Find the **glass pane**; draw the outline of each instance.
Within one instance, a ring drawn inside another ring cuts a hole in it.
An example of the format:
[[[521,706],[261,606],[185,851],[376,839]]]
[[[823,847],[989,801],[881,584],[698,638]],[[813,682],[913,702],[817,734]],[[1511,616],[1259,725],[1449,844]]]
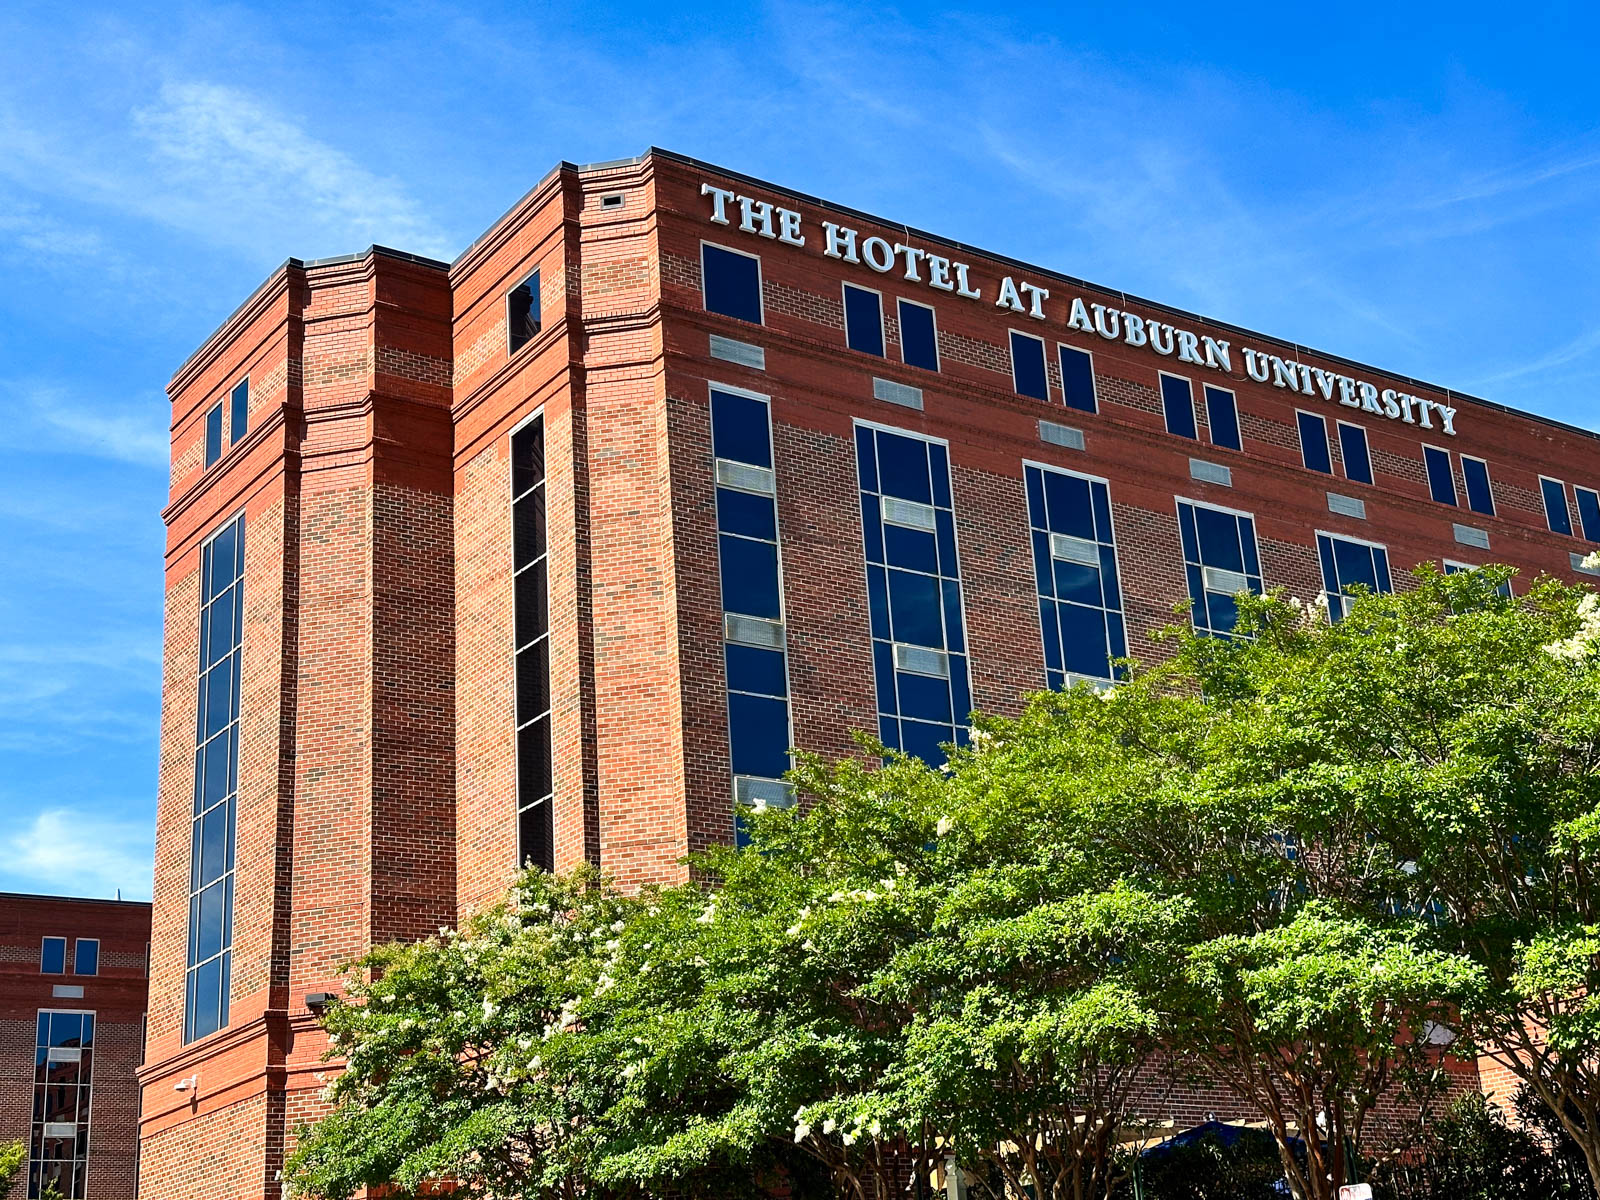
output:
[[[1110,672],[1104,614],[1098,609],[1072,604],[1058,605],[1065,667],[1070,672],[1098,677],[1109,677]]]
[[[1233,449],[1241,449],[1242,445],[1235,398],[1232,392],[1208,386],[1204,389],[1212,443],[1218,446]]]
[[[201,736],[208,737],[221,731],[231,721],[235,688],[233,674],[238,662],[238,655],[230,655],[210,669],[204,681],[204,727]]]
[[[903,361],[908,365],[934,371],[939,370],[934,314],[931,309],[901,301],[899,307]]]
[[[207,812],[201,822],[199,886],[203,887],[220,878],[226,868],[227,805],[218,805]]]
[[[549,637],[543,637],[518,651],[516,657],[516,721],[522,724],[548,711],[550,705],[550,690]]]
[[[1091,356],[1088,352],[1061,344],[1058,349],[1063,384],[1064,400],[1067,407],[1092,413],[1096,411],[1096,404]]]
[[[202,961],[219,953],[223,946],[223,912],[224,889],[219,881],[204,889],[199,895],[199,928],[197,940],[197,957]]]
[[[705,244],[702,248],[702,264],[705,302],[707,311],[758,324],[762,324],[762,310],[759,262],[755,258]]]
[[[940,745],[954,740],[954,731],[950,726],[903,720],[901,724],[901,749],[906,753],[920,759],[931,766],[937,766],[946,761],[946,756]]]
[[[711,396],[713,431],[713,451],[715,457],[767,468],[772,467],[767,407],[764,401],[734,393],[713,391]]]
[[[787,693],[783,652],[732,644],[726,644],[725,649],[727,685],[730,690],[755,693],[783,698]]]
[[[539,417],[518,429],[511,438],[512,464],[512,496],[519,496],[544,480],[546,471],[545,454],[544,421]]]
[[[927,531],[910,529],[885,522],[883,529],[886,562],[891,565],[936,574],[939,569],[939,559],[934,533]]]
[[[874,430],[858,426],[855,431],[857,455],[857,465],[861,488],[872,493],[878,490],[874,441]]]
[[[769,543],[723,535],[719,538],[722,599],[724,611],[773,619],[780,618],[780,605],[776,546]]]
[[[936,506],[948,509],[953,505],[949,486],[949,465],[946,446],[935,442],[928,442],[927,447],[928,460],[933,492],[933,502]]]
[[[886,494],[931,505],[933,499],[929,478],[927,442],[879,431],[877,435],[877,452],[880,490]]]
[[[1371,548],[1341,539],[1330,539],[1341,592],[1347,591],[1351,585],[1360,584],[1376,591],[1376,579]]]
[[[775,541],[777,535],[775,507],[772,498],[720,487],[717,491],[718,528],[722,532]]]
[[[1197,431],[1191,384],[1189,380],[1173,376],[1161,375],[1161,391],[1167,431],[1173,434],[1190,439],[1197,439]]]
[[[1200,560],[1206,566],[1238,571],[1246,570],[1240,544],[1239,523],[1234,515],[1207,508],[1195,508],[1194,515],[1201,549]]]
[[[1044,474],[1044,488],[1047,505],[1048,527],[1051,531],[1091,540],[1095,539],[1094,518],[1088,481],[1056,472],[1049,472]]]
[[[554,869],[553,841],[553,802],[545,800],[521,811],[518,817],[518,865],[531,864],[547,871]]]
[[[1297,418],[1303,463],[1308,469],[1327,474],[1332,474],[1332,464],[1327,439],[1325,420],[1319,416],[1302,412],[1297,414]]]
[[[1356,426],[1341,424],[1339,428],[1341,451],[1344,462],[1346,477],[1352,481],[1371,484],[1373,480],[1368,444],[1365,430]]]
[[[553,773],[551,739],[551,718],[547,715],[539,718],[519,731],[517,736],[518,804],[527,805],[550,795],[553,791]]]
[[[1495,512],[1487,464],[1479,460],[1463,457],[1461,464],[1468,504],[1473,511],[1489,515]],[[1585,493],[1581,489],[1577,492],[1581,517]]]
[[[1573,530],[1570,515],[1566,501],[1564,483],[1550,479],[1541,479],[1541,490],[1547,517],[1547,525],[1551,531],[1571,536]]]
[[[515,644],[520,647],[545,634],[548,628],[548,592],[547,581],[548,559],[540,559],[514,577],[514,604]]]
[[[1048,400],[1048,393],[1043,342],[1014,332],[1009,335],[1015,388],[1018,394],[1042,400]]]
[[[943,648],[944,641],[940,610],[940,599],[937,579],[892,569],[889,574],[890,609],[894,639],[901,642]]]
[[[728,697],[732,772],[736,775],[747,774],[770,778],[780,777],[789,767],[788,705],[785,700],[731,693]]]
[[[874,640],[873,649],[876,697],[879,712],[893,714],[897,712],[897,704],[895,692],[895,674],[893,664],[893,651],[891,643]]]
[[[849,285],[844,285],[844,303],[847,344],[852,350],[882,357],[884,353],[884,344],[881,299],[877,293]]]
[[[42,940],[41,957],[41,974],[59,974],[65,972],[65,956],[66,944],[64,938],[49,937]]]
[[[1449,454],[1445,451],[1430,447],[1424,447],[1423,451],[1431,497],[1436,502],[1456,507],[1457,498]]]
[[[951,707],[948,680],[900,672],[898,676],[899,692],[899,711],[902,716],[949,723],[951,719]]]
[[[526,493],[513,504],[513,568],[519,570],[546,552],[547,534],[544,488],[537,488]]]

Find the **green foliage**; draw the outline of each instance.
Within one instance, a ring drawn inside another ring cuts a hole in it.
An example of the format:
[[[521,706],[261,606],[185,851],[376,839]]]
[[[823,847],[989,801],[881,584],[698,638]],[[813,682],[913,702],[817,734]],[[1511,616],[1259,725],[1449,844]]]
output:
[[[1141,1164],[1142,1200],[1281,1200],[1283,1171],[1274,1138],[1257,1130],[1243,1130],[1234,1146],[1225,1146],[1214,1133],[1156,1155],[1146,1155]],[[1134,1193],[1130,1181],[1119,1189],[1116,1200],[1132,1200]]]
[[[26,1144],[20,1141],[0,1143],[0,1196],[7,1195],[11,1187],[27,1167],[28,1153]]]

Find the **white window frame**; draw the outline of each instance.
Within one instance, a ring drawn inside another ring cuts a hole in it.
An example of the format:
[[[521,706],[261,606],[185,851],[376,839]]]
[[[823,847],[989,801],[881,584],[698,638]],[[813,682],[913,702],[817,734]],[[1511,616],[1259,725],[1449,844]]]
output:
[[[1537,477],[1540,483],[1539,491],[1542,509],[1546,518],[1547,531],[1560,536],[1575,536],[1580,525],[1572,519],[1575,515],[1573,510],[1574,506],[1570,503],[1567,494],[1567,486],[1565,481],[1540,474]],[[1548,481],[1556,483],[1560,489],[1569,524],[1574,532],[1570,534],[1563,534],[1551,527],[1547,501],[1544,492],[1543,484]]]
[[[86,1128],[83,1162],[83,1196],[88,1197],[92,1195],[89,1185],[90,1166],[93,1158],[95,1123],[93,1119],[93,1094],[94,1080],[100,1069],[97,1062],[92,1067],[89,1084],[74,1085],[89,1092],[89,1119],[83,1122]],[[34,1029],[34,1043],[37,1048],[37,1031],[39,1015],[50,1014],[88,1016],[95,1021],[95,1040],[98,1044],[99,1024],[97,1010],[54,1008],[41,1008],[36,1010]],[[21,1181],[21,1193],[26,1196],[28,1189],[27,1182],[35,1165],[61,1160],[45,1160],[32,1158],[32,1122],[30,1110],[29,1127],[29,1155],[26,1174]],[[79,1160],[75,1153],[68,1161],[75,1163]],[[30,1090],[29,1094],[30,1106],[34,1099],[34,1093]],[[31,1088],[42,1086],[33,1081]],[[98,1050],[97,1045],[91,1049]]]
[[[841,280],[841,300],[847,348],[853,352],[866,354],[870,357],[880,357],[887,361],[888,342],[884,309],[885,293],[879,289],[870,288],[848,280]],[[883,349],[879,356],[867,351],[849,345],[848,293],[852,289],[871,294],[877,297],[877,311],[880,342]]]
[[[1208,509],[1250,521],[1253,547],[1260,572],[1262,592],[1257,594],[1265,595],[1268,587],[1264,566],[1260,550],[1260,539],[1257,527],[1258,516],[1252,512],[1178,495],[1174,497],[1174,515],[1177,522],[1179,560],[1180,568],[1186,567],[1188,561],[1184,556],[1182,540],[1181,506],[1186,504],[1192,507]],[[1205,585],[1206,564],[1202,561],[1197,564],[1202,568],[1202,590],[1209,590]],[[1199,532],[1196,528],[1197,554],[1202,552],[1199,543]],[[1211,636],[1233,637],[1238,636],[1230,632]],[[1184,584],[1186,591],[1188,586],[1186,577]],[[1191,625],[1193,625],[1193,615],[1191,611]],[[1248,571],[1243,572],[1248,580]]]
[[[932,369],[933,373],[942,373],[942,361],[938,340],[937,309],[932,305],[901,297],[896,297],[897,327],[903,365],[914,366],[905,361],[905,346],[904,323],[901,310],[907,306],[927,310],[933,323],[933,343],[935,364]],[[916,366],[917,371],[928,369]]]
[[[1007,348],[1013,377],[1013,391],[1017,396],[1032,400],[1037,399],[1046,404],[1051,403],[1048,367],[1048,344],[1044,337],[1020,329],[1008,328]],[[1013,338],[1020,337],[1039,344],[1045,387],[1045,395],[1042,399],[1022,392],[1018,386],[1017,365]]]
[[[1572,488],[1576,520],[1574,526],[1574,535],[1583,540],[1592,542],[1596,540],[1589,537],[1584,525],[1582,507],[1577,501],[1577,493],[1586,492],[1595,497],[1597,507],[1600,507],[1600,489],[1586,487],[1573,483]]]
[[[1494,494],[1492,473],[1487,460],[1478,456],[1460,453],[1463,497],[1466,510],[1485,516],[1493,517],[1497,516],[1497,503]],[[1483,468],[1486,485],[1489,490],[1490,509],[1486,514],[1472,507],[1470,493],[1467,483],[1464,463],[1469,460],[1479,463]]]
[[[68,939],[64,936],[52,935],[41,935],[40,970],[41,975],[67,974],[67,959],[66,955],[68,943]],[[60,941],[62,945],[62,968],[60,972],[52,972],[44,970],[44,946],[51,941]]]
[[[1193,378],[1165,370],[1158,370],[1158,377],[1179,380],[1185,384],[1188,393],[1191,421],[1195,428],[1193,440],[1200,445],[1199,427]],[[1172,436],[1186,436],[1172,432],[1167,418],[1165,396],[1164,390],[1158,382],[1157,397],[1161,404],[1165,432]]]
[[[550,681],[548,707],[543,714],[535,714],[524,721],[516,710],[516,675],[518,648],[515,633],[515,582],[514,545],[509,548],[512,560],[508,577],[512,586],[512,634],[507,652],[509,657],[508,676],[513,682],[512,709],[512,780],[513,819],[512,836],[517,857],[513,869],[522,870],[526,862],[521,858],[520,821],[523,809],[518,792],[520,729],[547,714],[550,718],[552,743],[551,822],[554,835],[556,792],[554,773],[555,751],[555,722],[554,654],[548,654]],[[515,503],[518,498],[510,459],[512,440],[518,432],[546,416],[546,406],[542,404],[516,422],[506,434],[507,466],[506,512],[509,526],[515,519]],[[546,498],[546,602],[545,620],[547,648],[553,650],[553,637],[551,581],[552,540],[549,535],[549,473],[547,465],[543,482]],[[549,462],[549,422],[545,421],[546,463]]]
[[[508,359],[520,353],[538,338],[530,338],[528,343],[513,352],[510,345],[512,334],[509,309],[509,303],[511,292],[526,282],[530,275],[538,275],[540,279],[540,295],[535,297],[535,302],[539,315],[540,333],[543,333],[542,308],[542,263],[523,274],[516,284],[502,295],[502,303],[506,320],[506,348]]]
[[[1305,459],[1305,442],[1304,433],[1300,426],[1300,416],[1309,416],[1320,423],[1325,452],[1329,459],[1329,468],[1325,475],[1331,478],[1338,478],[1333,466],[1333,453],[1328,437],[1328,425],[1327,418],[1324,414],[1310,410],[1301,409],[1297,407],[1294,411],[1296,416],[1296,428],[1303,469],[1319,475],[1324,473],[1309,466]],[[1340,459],[1342,464],[1343,455],[1341,447]]]
[[[1423,442],[1421,444],[1425,477],[1430,490],[1430,501],[1462,510],[1463,489],[1457,486],[1455,463],[1451,451],[1447,448]],[[1448,479],[1454,503],[1448,503],[1438,500],[1433,496],[1432,475],[1428,467],[1428,454],[1430,450],[1444,455]]]
[[[96,970],[93,975],[84,976],[89,979],[100,976],[100,962],[101,938],[86,938],[80,937],[74,939],[73,954],[73,967],[72,974],[76,976],[82,974],[79,969],[79,958],[80,948],[86,943],[93,943],[95,947]]]
[[[1370,550],[1379,548],[1385,552],[1386,560],[1386,569],[1389,575],[1389,592],[1384,594],[1392,594],[1395,590],[1390,548],[1386,543],[1325,529],[1315,529],[1314,538],[1326,537],[1332,540],[1365,546]],[[1323,579],[1323,594],[1331,598],[1336,595],[1348,608],[1349,598],[1348,594],[1341,591],[1337,593],[1330,592],[1327,587],[1328,580]],[[1321,573],[1320,553],[1318,550],[1318,567]],[[1334,563],[1337,570],[1337,558]],[[1314,541],[1313,550],[1317,549]]]
[[[1340,465],[1343,476],[1347,481],[1360,483],[1364,486],[1375,486],[1376,473],[1373,465],[1372,452],[1368,430],[1364,425],[1336,418],[1336,438],[1338,442],[1340,454]],[[1349,475],[1348,460],[1344,447],[1342,437],[1337,437],[1338,431],[1346,428],[1354,430],[1360,435],[1366,454],[1368,470],[1372,477],[1368,480],[1355,480]]]
[[[1236,390],[1201,380],[1201,400],[1205,405],[1207,413],[1207,431],[1208,445],[1238,453],[1243,453],[1243,431],[1240,417]],[[1211,419],[1210,407],[1206,394],[1210,391],[1217,391],[1230,397],[1234,418],[1234,425],[1239,435],[1240,446],[1234,447],[1218,443],[1215,438],[1214,429]]]
[[[1061,374],[1062,400],[1062,407],[1068,411],[1087,412],[1095,415],[1099,412],[1098,385],[1093,350],[1057,340],[1058,370]],[[1068,349],[1085,355],[1089,359],[1091,382],[1091,398],[1094,407],[1089,410],[1078,409],[1066,404],[1065,373],[1061,363],[1061,349]]]
[[[757,296],[760,319],[757,323],[759,327],[765,328],[764,278],[762,260],[759,254],[702,238],[700,242],[701,250],[699,266],[701,275],[702,307],[706,315],[731,319],[739,319],[710,311],[706,291],[704,248],[709,246],[754,260],[757,266]]]

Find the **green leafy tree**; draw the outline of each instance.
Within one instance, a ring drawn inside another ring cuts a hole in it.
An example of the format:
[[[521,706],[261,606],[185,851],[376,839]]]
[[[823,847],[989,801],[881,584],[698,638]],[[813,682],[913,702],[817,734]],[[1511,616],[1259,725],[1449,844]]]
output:
[[[28,1162],[27,1145],[21,1141],[0,1143],[0,1196],[8,1194],[10,1189],[26,1169]]]

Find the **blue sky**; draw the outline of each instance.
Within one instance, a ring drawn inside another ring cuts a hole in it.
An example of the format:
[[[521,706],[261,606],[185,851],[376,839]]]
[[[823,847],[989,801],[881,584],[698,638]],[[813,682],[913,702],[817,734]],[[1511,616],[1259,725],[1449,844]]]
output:
[[[1340,6],[1063,3],[1034,6],[611,5],[37,4],[14,0],[0,8],[0,535],[8,563],[0,588],[0,890],[148,896],[159,711],[162,523],[169,414],[162,388],[176,366],[280,261],[357,251],[372,242],[451,259],[559,159],[582,162],[629,156],[654,143],[1104,284],[1592,428],[1600,425],[1600,94],[1591,57],[1600,27],[1594,6],[1447,4]]]

